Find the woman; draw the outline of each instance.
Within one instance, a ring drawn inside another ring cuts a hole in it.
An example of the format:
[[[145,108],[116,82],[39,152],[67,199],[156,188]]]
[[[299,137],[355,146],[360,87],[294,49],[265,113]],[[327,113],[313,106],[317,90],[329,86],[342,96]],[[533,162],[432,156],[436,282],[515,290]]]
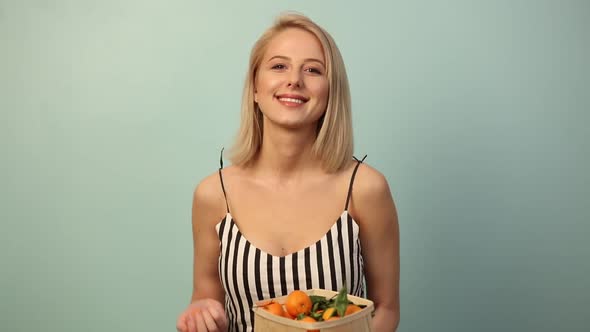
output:
[[[349,89],[343,62],[339,51],[330,35],[306,17],[294,14],[280,16],[276,23],[262,35],[253,48],[243,96],[241,128],[232,152],[232,166],[224,168],[204,179],[195,189],[193,203],[194,285],[191,303],[178,318],[177,327],[178,331],[252,331],[254,318],[251,305],[259,300],[285,295],[295,289],[320,288],[338,290],[346,283],[349,293],[367,297],[375,302],[374,331],[394,331],[399,321],[399,237],[396,211],[387,182],[382,174],[352,156],[353,147]]]

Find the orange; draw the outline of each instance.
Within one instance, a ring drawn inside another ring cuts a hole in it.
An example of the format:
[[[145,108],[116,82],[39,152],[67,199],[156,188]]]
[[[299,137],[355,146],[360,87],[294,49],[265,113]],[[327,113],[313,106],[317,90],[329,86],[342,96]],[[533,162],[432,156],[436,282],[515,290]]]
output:
[[[345,316],[347,316],[354,313],[362,310],[362,308],[358,306],[353,304],[349,304],[346,309],[345,314]]]
[[[314,318],[309,316],[307,316],[303,317],[300,321],[307,322],[317,322]]]
[[[300,321],[314,323],[312,322],[316,322],[317,321],[313,318],[309,316],[305,316],[305,317],[300,320]],[[320,330],[308,330],[305,332],[320,332]]]
[[[280,316],[285,316],[285,312],[282,305],[276,302],[272,302],[262,307],[266,310],[273,314]]]
[[[284,310],[284,317],[295,320],[298,317],[294,316],[291,316],[287,310]]]
[[[285,304],[286,309],[288,313],[292,316],[296,316],[302,313],[308,315],[312,307],[312,302],[309,296],[304,292],[300,290],[295,290],[290,293],[287,297]]]
[[[328,320],[335,315],[336,315],[336,308],[334,307],[329,307],[323,312],[322,317],[324,321]]]
[[[340,317],[338,316],[331,316],[331,317],[326,320],[326,321],[330,321],[340,319]]]

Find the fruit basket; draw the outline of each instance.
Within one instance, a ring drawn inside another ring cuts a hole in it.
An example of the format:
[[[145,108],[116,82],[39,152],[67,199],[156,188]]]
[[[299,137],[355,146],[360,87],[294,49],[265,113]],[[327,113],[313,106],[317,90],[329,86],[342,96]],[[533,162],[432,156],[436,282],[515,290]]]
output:
[[[257,302],[253,310],[255,314],[254,332],[265,332],[269,331],[278,332],[368,332],[372,331],[372,315],[374,310],[374,306],[373,302],[367,299],[350,295],[346,295],[348,302],[363,307],[352,313],[337,317],[328,318],[329,320],[313,322],[298,320],[285,309],[284,315],[268,310],[269,304],[276,303],[280,304],[284,309],[289,295],[263,301]],[[303,292],[311,297],[333,299],[337,297],[339,293],[334,291],[318,289],[304,290]],[[323,310],[324,318],[330,309]],[[330,315],[338,316],[334,309]],[[320,310],[318,314],[323,314]]]

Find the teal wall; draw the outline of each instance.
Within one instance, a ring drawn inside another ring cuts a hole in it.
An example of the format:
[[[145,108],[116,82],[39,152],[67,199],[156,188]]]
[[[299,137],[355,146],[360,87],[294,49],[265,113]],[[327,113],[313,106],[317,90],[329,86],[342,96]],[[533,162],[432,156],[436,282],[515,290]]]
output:
[[[288,9],[299,10],[319,22],[335,37],[345,58],[352,88],[356,151],[387,176],[399,208],[401,235],[401,292],[402,318],[399,331],[587,331],[590,308],[590,142],[590,3],[586,1],[350,1],[217,1],[34,1],[0,0],[0,331],[174,331],[176,316],[190,299],[192,251],[190,216],[192,190],[199,180],[217,169],[219,148],[229,145],[237,128],[240,95],[250,47],[276,14]]]

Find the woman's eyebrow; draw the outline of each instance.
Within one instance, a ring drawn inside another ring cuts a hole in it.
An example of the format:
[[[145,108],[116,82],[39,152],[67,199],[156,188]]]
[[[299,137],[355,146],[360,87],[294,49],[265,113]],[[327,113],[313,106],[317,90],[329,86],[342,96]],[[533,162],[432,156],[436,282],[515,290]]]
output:
[[[267,61],[269,62],[275,59],[280,59],[290,61],[292,59],[286,56],[278,55],[276,55],[272,57]],[[305,61],[303,62],[316,62],[320,64],[325,67],[324,63],[320,60],[315,58],[307,58],[303,60]]]
[[[267,61],[269,62],[275,59],[279,59],[286,60],[290,61],[291,59],[289,57],[278,55],[272,57]]]
[[[308,62],[316,62],[320,64],[325,67],[324,62],[320,60],[315,58],[308,58],[303,61]]]

